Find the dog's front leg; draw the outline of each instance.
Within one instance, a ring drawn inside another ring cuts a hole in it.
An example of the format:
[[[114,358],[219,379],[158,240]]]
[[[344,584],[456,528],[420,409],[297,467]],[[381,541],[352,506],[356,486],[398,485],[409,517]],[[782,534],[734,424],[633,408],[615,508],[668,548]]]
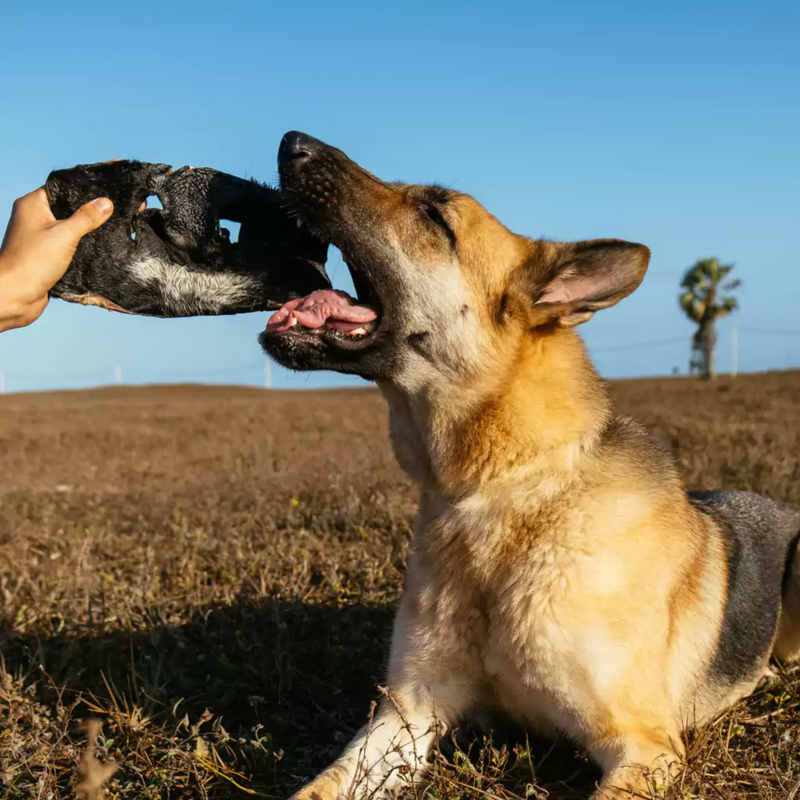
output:
[[[401,699],[402,692],[395,694],[386,689],[386,695],[381,702],[374,717],[355,737],[338,760],[294,796],[294,800],[328,800],[369,798],[392,792],[400,783],[420,780],[425,770],[430,750],[446,725],[437,717],[432,703],[422,698],[410,703]]]
[[[295,795],[293,800],[364,800],[393,792],[401,785],[420,780],[424,774],[431,749],[440,736],[469,709],[473,699],[473,682],[466,664],[460,663],[459,653],[438,642],[427,623],[420,621],[417,603],[412,600],[413,592],[407,587],[395,622],[388,688],[383,690],[383,696],[372,719],[355,737],[337,761]]]

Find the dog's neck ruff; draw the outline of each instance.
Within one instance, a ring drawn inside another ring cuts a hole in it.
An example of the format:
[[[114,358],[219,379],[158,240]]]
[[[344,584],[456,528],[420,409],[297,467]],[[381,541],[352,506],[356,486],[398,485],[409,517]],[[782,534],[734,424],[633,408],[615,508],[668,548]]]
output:
[[[393,386],[381,385],[391,409],[391,433],[397,459],[422,490],[454,498],[463,497],[488,486],[519,480],[571,475],[580,469],[584,458],[592,454],[612,418],[611,403],[587,356],[582,341],[574,331],[560,330],[520,350],[520,357],[510,364],[502,381],[482,391],[473,387],[428,387],[411,395]]]

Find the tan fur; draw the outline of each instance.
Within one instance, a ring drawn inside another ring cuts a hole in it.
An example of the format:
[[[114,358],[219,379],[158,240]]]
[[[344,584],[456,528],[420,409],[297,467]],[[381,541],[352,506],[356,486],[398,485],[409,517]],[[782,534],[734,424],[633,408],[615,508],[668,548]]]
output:
[[[397,458],[422,490],[405,589],[395,625],[386,697],[371,725],[361,731],[337,763],[298,794],[303,800],[369,796],[419,778],[436,736],[478,704],[496,703],[528,726],[565,733],[588,749],[605,770],[597,797],[624,797],[665,781],[682,756],[681,733],[686,726],[713,717],[735,699],[707,678],[722,623],[728,577],[724,545],[718,526],[688,502],[677,468],[636,424],[616,416],[573,326],[633,290],[645,272],[647,250],[631,244],[630,263],[617,264],[618,243],[607,244],[611,276],[597,297],[586,298],[595,275],[582,262],[588,251],[591,269],[606,270],[604,242],[569,245],[533,241],[511,233],[470,197],[453,193],[442,210],[457,239],[456,253],[406,211],[417,188],[362,184],[360,188],[380,230],[382,251],[404,298],[393,310],[392,324],[405,335],[424,328],[427,338],[406,354],[395,375],[379,383],[391,409],[391,435]],[[781,642],[796,642],[797,631],[786,623]]]
[[[797,542],[793,559],[791,561],[785,584],[783,608],[777,638],[774,648],[774,652],[777,657],[784,660],[791,661],[800,659],[800,541]]]

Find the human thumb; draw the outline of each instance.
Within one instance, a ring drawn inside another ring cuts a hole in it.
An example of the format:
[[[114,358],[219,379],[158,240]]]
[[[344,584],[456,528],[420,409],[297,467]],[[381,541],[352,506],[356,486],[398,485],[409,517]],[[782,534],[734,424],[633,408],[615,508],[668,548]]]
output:
[[[94,230],[107,221],[113,211],[113,203],[107,198],[101,197],[83,205],[68,218],[59,224],[74,238],[76,245],[82,236]]]

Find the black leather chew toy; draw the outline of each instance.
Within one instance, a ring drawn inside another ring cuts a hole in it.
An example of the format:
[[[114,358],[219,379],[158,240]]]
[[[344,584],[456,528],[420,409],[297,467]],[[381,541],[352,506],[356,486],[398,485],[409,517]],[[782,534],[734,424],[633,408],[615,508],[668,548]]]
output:
[[[114,161],[55,171],[47,178],[46,189],[53,213],[59,219],[66,218],[86,202],[103,195],[114,201],[114,214],[103,226],[83,238],[65,275],[50,292],[53,297],[128,313],[164,317],[228,314],[277,308],[290,299],[330,286],[325,269],[327,246],[305,232],[287,212],[279,190],[207,168],[182,167],[174,172],[168,165],[126,161]],[[238,242],[232,242],[220,219],[241,223]],[[163,208],[138,209],[148,196],[157,196]]]

